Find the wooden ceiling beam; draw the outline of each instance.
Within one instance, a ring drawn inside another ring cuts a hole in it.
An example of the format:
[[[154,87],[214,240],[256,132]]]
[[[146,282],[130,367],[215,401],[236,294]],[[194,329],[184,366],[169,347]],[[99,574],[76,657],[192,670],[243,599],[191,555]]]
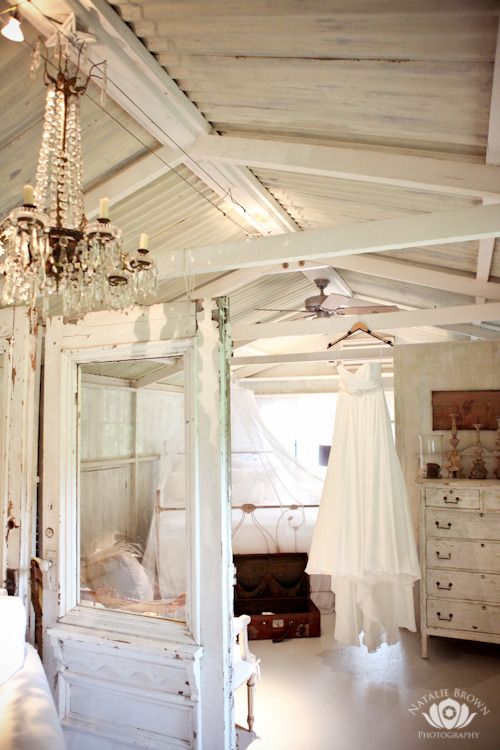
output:
[[[310,380],[317,379],[330,379],[337,376],[337,369],[334,363],[317,363],[297,363],[282,365],[269,366],[254,374],[250,375],[245,378],[246,382],[272,380],[279,380],[283,381],[299,379],[299,380],[306,379]],[[392,362],[387,364],[387,369],[383,369],[381,374],[384,379],[393,379]]]
[[[326,258],[335,265],[334,258],[342,256],[437,245],[500,236],[500,204],[459,210],[417,215],[331,227],[243,240],[174,251],[156,258],[159,269],[160,277],[174,277],[212,272],[221,272],[244,268],[305,260],[317,260]]]
[[[403,261],[397,261],[384,257],[362,256],[344,256],[331,260],[337,268],[406,283],[433,288],[473,297],[481,296],[487,299],[500,300],[500,283],[484,281],[450,272],[445,272],[440,270],[416,266]]]
[[[382,150],[330,146],[242,137],[218,136],[204,134],[199,137],[189,150],[193,158],[226,164],[269,169],[402,187],[403,188],[481,198],[485,196],[500,195],[500,167],[415,156]]]
[[[499,21],[493,73],[487,148],[486,153],[486,165],[500,165],[500,21]],[[477,280],[482,281],[488,281],[490,275],[494,252],[495,244],[494,238],[480,239],[477,263]],[[478,294],[476,301],[479,303],[484,302],[484,296]],[[494,202],[485,197],[484,202],[489,203]]]
[[[251,341],[256,339],[277,338],[292,336],[327,334],[332,336],[333,341],[337,335],[346,332],[357,322],[362,322],[375,331],[393,331],[403,328],[473,323],[478,320],[491,321],[500,320],[500,301],[478,305],[471,305],[401,311],[390,313],[377,313],[361,316],[338,316],[322,319],[297,320],[289,322],[253,324],[234,324],[231,331],[235,341]]]
[[[456,325],[444,325],[439,327],[472,338],[484,340],[500,340],[500,331],[491,330],[482,326],[470,324],[460,324]]]
[[[279,353],[267,355],[237,356],[232,358],[230,362],[231,366],[237,366],[279,364],[286,364],[302,362],[312,362],[347,361],[351,360],[356,361],[380,360],[381,356],[381,347],[382,347],[382,359],[392,359],[393,355],[393,351],[392,347],[381,345],[381,346],[371,347],[348,348],[343,350],[331,349],[327,351],[311,352]]]

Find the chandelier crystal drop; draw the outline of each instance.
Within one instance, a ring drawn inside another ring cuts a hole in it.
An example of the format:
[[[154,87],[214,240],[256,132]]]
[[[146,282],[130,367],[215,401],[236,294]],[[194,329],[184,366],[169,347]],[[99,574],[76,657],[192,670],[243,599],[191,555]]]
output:
[[[142,233],[138,249],[130,254],[123,251],[120,230],[109,221],[107,198],[101,199],[99,218],[89,223],[85,217],[83,192],[80,111],[80,102],[92,75],[81,77],[78,66],[70,73],[69,59],[59,54],[58,72],[50,76],[45,65],[45,81],[47,91],[42,139],[34,189],[25,185],[23,205],[14,209],[0,224],[0,270],[4,276],[2,299],[3,304],[21,304],[39,308],[42,318],[48,314],[49,300],[52,295],[61,294],[64,319],[77,319],[95,309],[121,309],[130,305],[149,302],[156,291],[157,269],[148,256],[148,236]]]

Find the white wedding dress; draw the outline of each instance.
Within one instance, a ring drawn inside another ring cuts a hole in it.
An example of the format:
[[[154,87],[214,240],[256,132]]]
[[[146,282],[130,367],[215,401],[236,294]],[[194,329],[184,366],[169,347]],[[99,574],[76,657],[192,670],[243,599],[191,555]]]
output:
[[[314,531],[307,572],[331,575],[336,615],[335,638],[346,644],[360,646],[360,634],[369,651],[373,651],[383,642],[391,644],[399,640],[398,627],[416,630],[413,597],[413,582],[421,577],[405,484],[395,447],[383,390],[379,363],[366,363],[353,374],[339,364],[340,386],[332,446],[317,522]]]

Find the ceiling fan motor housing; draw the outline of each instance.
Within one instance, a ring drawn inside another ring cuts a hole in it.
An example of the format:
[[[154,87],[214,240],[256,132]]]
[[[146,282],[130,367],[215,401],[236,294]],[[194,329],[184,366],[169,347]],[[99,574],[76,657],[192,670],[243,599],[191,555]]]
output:
[[[305,300],[305,309],[310,312],[318,312],[320,307],[326,299],[328,295],[325,295],[324,290],[329,284],[329,279],[323,278],[318,278],[313,281],[320,291],[321,294],[310,297]]]

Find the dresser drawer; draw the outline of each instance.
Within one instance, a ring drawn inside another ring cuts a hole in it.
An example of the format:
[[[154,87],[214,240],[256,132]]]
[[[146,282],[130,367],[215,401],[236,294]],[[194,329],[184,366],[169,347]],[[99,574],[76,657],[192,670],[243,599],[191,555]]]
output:
[[[491,513],[487,514],[472,511],[442,510],[431,508],[426,510],[426,532],[429,537],[496,540],[500,539],[500,514]]]
[[[470,489],[444,487],[440,488],[426,488],[425,493],[425,502],[428,507],[479,509],[479,489]]]
[[[428,596],[433,597],[447,599],[451,598],[466,599],[500,604],[500,574],[495,574],[449,570],[428,569],[426,579]]]
[[[456,568],[474,571],[495,572],[500,571],[500,542],[480,541],[459,541],[439,539],[426,539],[426,563],[429,568],[436,568],[444,570]]]
[[[488,489],[482,491],[483,506],[485,511],[500,511],[500,489],[495,490],[493,489]]]
[[[427,603],[427,625],[431,627],[494,634],[500,632],[500,606],[487,604],[428,598]]]

